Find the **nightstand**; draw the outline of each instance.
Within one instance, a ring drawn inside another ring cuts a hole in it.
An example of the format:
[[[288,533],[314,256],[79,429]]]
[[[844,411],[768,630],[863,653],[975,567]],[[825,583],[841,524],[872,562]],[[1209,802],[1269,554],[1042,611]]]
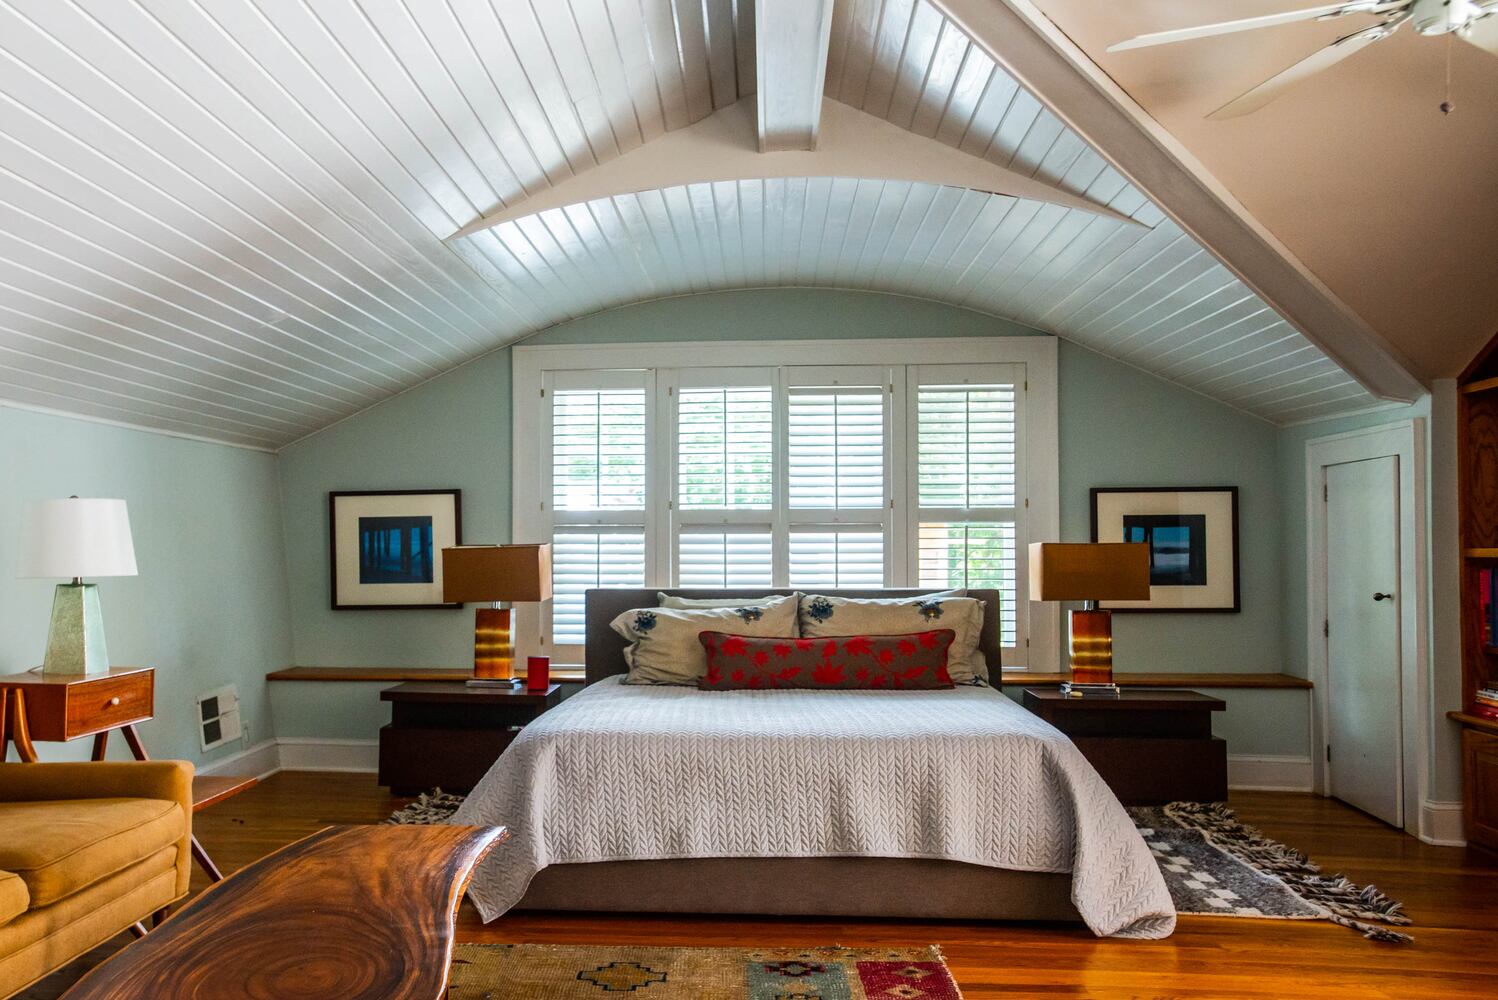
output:
[[[1053,689],[1024,688],[1022,705],[1068,735],[1125,805],[1157,805],[1175,801],[1222,801],[1227,799],[1226,742],[1211,733],[1211,713],[1225,710],[1225,701],[1192,691],[1124,688],[1118,698],[1070,698]]]
[[[473,788],[524,726],[561,701],[561,686],[553,683],[545,692],[499,688],[471,688],[460,682],[410,682],[381,691],[381,700],[392,703],[392,722],[380,730],[379,753],[379,783],[398,795],[414,795],[437,787],[447,792],[466,793]]]

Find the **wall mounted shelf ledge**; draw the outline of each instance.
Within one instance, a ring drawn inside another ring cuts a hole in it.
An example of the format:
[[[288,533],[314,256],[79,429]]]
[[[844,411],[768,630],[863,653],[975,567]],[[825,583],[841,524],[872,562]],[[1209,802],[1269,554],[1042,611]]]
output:
[[[472,676],[471,670],[447,668],[395,667],[325,667],[295,666],[268,673],[268,681],[336,682],[370,682],[397,683],[409,681],[463,681]],[[1114,679],[1120,686],[1162,688],[1195,687],[1254,689],[1309,689],[1314,685],[1308,680],[1284,674],[1242,673],[1115,673]],[[1021,671],[1004,671],[1003,684],[1013,687],[1056,687],[1068,678],[1064,674]],[[583,674],[581,668],[553,668],[550,676],[559,681],[581,681]]]
[[[1447,713],[1447,717],[1469,728],[1493,734],[1498,736],[1498,720],[1470,714],[1460,711],[1451,711]]]

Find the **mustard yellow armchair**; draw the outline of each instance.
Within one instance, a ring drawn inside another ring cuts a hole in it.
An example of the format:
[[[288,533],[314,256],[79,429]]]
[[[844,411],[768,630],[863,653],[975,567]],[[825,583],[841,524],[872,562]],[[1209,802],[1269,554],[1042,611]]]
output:
[[[0,763],[0,998],[8,997],[187,894],[191,866],[192,764],[174,761],[68,763]]]

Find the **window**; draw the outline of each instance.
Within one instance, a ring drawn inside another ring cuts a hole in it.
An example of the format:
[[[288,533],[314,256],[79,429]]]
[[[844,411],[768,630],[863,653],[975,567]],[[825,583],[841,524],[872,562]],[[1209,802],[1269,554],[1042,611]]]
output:
[[[1037,440],[1054,449],[1054,342],[1047,338],[998,338],[994,340],[694,345],[688,360],[678,344],[516,349],[515,386],[540,383],[540,393],[516,395],[515,537],[554,542],[554,597],[540,608],[521,608],[517,640],[525,651],[547,653],[562,664],[583,661],[585,590],[611,586],[858,588],[901,586],[991,588],[1001,591],[1001,629],[1007,667],[1037,662],[1051,663],[1055,614],[1027,601],[1022,549],[1030,538],[1055,538],[1055,461],[1038,478],[1025,476],[1027,453]],[[973,354],[961,364],[925,364],[926,359],[955,360]],[[544,470],[537,483],[520,471],[529,467]],[[724,363],[751,357],[754,366]],[[987,360],[1016,353],[1019,361]]]

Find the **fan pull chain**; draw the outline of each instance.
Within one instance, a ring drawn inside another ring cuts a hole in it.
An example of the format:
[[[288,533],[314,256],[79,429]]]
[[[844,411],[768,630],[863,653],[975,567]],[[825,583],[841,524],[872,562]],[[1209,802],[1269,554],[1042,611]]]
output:
[[[1439,107],[1443,115],[1450,115],[1455,109],[1455,105],[1452,99],[1452,69],[1453,47],[1456,37],[1455,33],[1448,33],[1446,37],[1445,72],[1445,98],[1441,103]]]

